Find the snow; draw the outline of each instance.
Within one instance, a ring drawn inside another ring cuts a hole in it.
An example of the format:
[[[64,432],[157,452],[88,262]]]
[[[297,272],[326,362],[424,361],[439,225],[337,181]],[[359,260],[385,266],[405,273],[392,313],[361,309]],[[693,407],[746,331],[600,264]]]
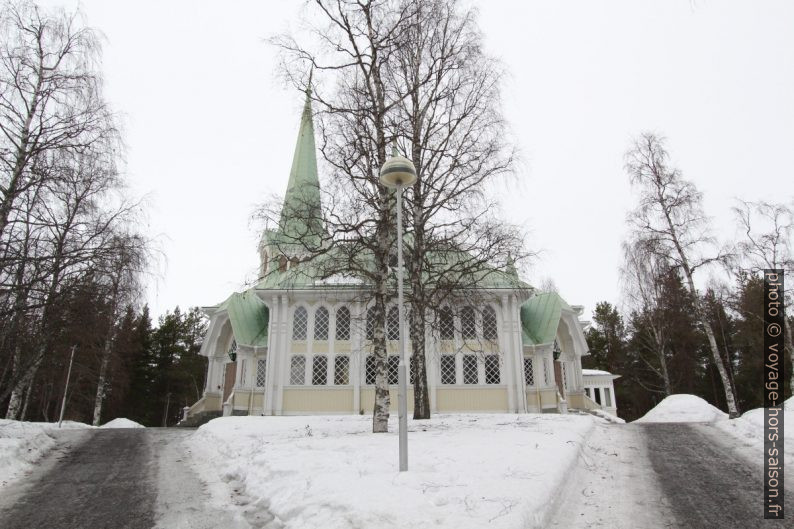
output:
[[[764,408],[757,408],[748,411],[736,419],[721,421],[715,424],[720,430],[731,435],[744,447],[750,449],[756,455],[755,459],[760,462],[764,461],[762,455],[764,451]],[[794,401],[790,398],[784,404],[784,438],[784,442],[787,447],[794,446],[794,427],[788,425],[794,425]],[[794,466],[794,451],[789,449],[784,452],[785,464]]]
[[[582,375],[585,376],[596,376],[611,375],[611,373],[607,371],[591,369],[582,369]]]
[[[441,526],[462,529],[544,527],[554,500],[578,458],[585,438],[601,420],[590,415],[550,415],[463,414],[435,416],[430,421],[409,421],[409,472],[398,473],[398,443],[396,417],[391,421],[389,434],[372,434],[370,416],[238,417],[218,418],[199,428],[187,442],[195,468],[219,505],[235,504],[246,519],[257,520],[257,526],[292,528],[345,528],[349,527],[410,528]]]
[[[138,423],[128,419],[124,418],[116,418],[99,427],[102,428],[144,428],[144,426]]]
[[[633,422],[641,423],[658,422],[714,422],[727,418],[727,414],[707,402],[703,399],[694,395],[684,394],[669,395],[642,417]]]
[[[39,459],[57,444],[52,431],[58,429],[58,423],[26,422],[0,419],[0,486],[4,486],[26,474]],[[62,429],[87,429],[92,427],[86,424],[70,421],[63,421]]]

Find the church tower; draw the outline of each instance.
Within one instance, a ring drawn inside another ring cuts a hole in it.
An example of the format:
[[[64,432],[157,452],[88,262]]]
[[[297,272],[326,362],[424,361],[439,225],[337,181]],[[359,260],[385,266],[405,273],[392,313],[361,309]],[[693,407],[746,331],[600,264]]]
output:
[[[277,230],[269,230],[264,233],[260,245],[260,276],[262,277],[277,270],[283,272],[295,261],[320,249],[325,235],[322,211],[320,187],[317,168],[316,151],[311,101],[311,78],[310,80],[302,114],[287,187]]]

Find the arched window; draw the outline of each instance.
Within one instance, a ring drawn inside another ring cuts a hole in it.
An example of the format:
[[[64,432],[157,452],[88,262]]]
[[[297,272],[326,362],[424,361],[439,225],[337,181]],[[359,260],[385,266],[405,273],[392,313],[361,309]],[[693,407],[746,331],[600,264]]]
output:
[[[466,306],[461,311],[461,333],[463,339],[475,339],[476,337],[475,314],[474,309],[470,306]]]
[[[337,310],[336,315],[336,325],[335,336],[336,340],[350,340],[350,330],[351,316],[349,310],[345,305]]]
[[[454,326],[452,310],[447,306],[439,310],[439,326],[440,338],[443,340],[452,340],[454,337]]]
[[[299,307],[295,310],[293,324],[293,340],[306,340],[307,336],[308,314],[304,307]]]
[[[326,307],[321,307],[315,312],[314,333],[314,340],[323,341],[328,340],[329,322],[329,313]]]
[[[375,320],[375,307],[370,307],[367,312],[366,325],[366,339],[371,340],[374,338]]]
[[[399,326],[399,312],[398,307],[392,306],[389,310],[387,318],[387,336],[389,340],[399,340],[399,335],[400,331]]]
[[[488,305],[483,312],[483,338],[487,340],[497,340],[498,336],[496,316],[494,309]]]

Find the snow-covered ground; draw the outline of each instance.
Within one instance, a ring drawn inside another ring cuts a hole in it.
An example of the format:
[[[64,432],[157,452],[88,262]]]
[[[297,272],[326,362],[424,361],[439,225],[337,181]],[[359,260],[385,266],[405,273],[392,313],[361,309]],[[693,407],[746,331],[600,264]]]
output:
[[[22,476],[47,452],[57,444],[52,431],[58,429],[58,423],[26,422],[0,419],[0,487],[1,487]],[[62,429],[87,429],[92,427],[82,423],[70,421],[63,421]]]
[[[634,421],[638,423],[657,422],[713,422],[726,419],[728,415],[707,402],[703,399],[694,395],[686,394],[669,395],[641,418]]]
[[[719,421],[714,424],[720,430],[733,436],[741,447],[753,454],[758,462],[762,462],[764,431],[764,408],[757,408],[746,412],[736,419]],[[790,468],[794,463],[794,451],[790,447],[794,446],[794,396],[784,403],[784,440],[786,448],[784,455],[785,462]]]
[[[463,415],[437,416],[428,421],[409,421],[409,472],[401,473],[397,471],[398,443],[396,421],[390,424],[390,434],[372,434],[370,416],[254,417],[229,417],[216,419],[201,427],[187,442],[194,464],[219,504],[236,504],[241,514],[261,527],[308,528],[393,527],[519,528],[544,526],[554,500],[579,456],[584,439],[603,420],[589,415]]]

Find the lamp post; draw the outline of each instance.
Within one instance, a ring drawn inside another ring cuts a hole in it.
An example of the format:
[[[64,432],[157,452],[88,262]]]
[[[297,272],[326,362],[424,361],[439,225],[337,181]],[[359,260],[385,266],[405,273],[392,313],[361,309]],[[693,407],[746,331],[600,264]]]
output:
[[[399,358],[398,373],[399,459],[399,471],[407,471],[408,467],[407,440],[407,388],[405,350],[404,326],[403,287],[403,259],[402,196],[403,188],[412,186],[416,182],[417,174],[413,163],[408,159],[397,154],[395,145],[391,157],[385,162],[380,171],[379,180],[383,186],[397,190],[397,239],[398,261],[397,277],[398,283],[399,346],[400,352]]]

